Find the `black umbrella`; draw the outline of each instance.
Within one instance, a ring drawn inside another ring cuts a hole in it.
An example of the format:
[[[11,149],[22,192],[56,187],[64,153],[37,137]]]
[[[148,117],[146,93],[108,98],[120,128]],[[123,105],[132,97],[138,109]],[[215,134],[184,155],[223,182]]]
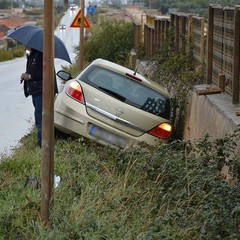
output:
[[[27,26],[22,26],[15,30],[7,36],[16,40],[24,45],[24,46],[35,49],[39,51],[43,52],[43,34],[44,30],[42,28],[35,26],[29,25],[25,25]],[[71,61],[67,50],[65,45],[61,39],[55,35],[54,36],[54,51],[55,49],[54,57],[57,58],[62,59],[70,63],[71,63]]]

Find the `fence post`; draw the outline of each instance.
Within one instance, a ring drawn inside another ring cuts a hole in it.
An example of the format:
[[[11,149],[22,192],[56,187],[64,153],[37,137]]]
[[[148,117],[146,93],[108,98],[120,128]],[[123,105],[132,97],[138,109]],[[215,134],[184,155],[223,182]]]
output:
[[[148,28],[146,24],[144,24],[144,47],[146,52],[146,56],[148,56],[148,45],[149,41],[148,34]]]
[[[162,19],[159,26],[160,30],[159,29],[160,33],[160,44],[159,45],[161,50],[163,48],[164,42],[164,38],[166,33],[165,32],[165,27],[164,22],[165,24],[165,19]]]
[[[155,32],[154,25],[155,24],[151,25],[150,29],[151,39],[151,44],[150,53],[150,57],[154,56],[153,55],[153,51],[155,50]]]
[[[204,23],[204,19],[202,16],[201,21],[201,33],[200,48],[200,57],[202,65],[202,67],[204,66],[205,50],[205,28]]]
[[[212,6],[210,5],[209,4],[208,11],[208,23],[207,46],[207,69],[206,73],[207,73],[206,79],[206,83],[209,84],[213,83],[212,82],[212,70],[213,52],[213,22],[214,10]]]
[[[154,21],[154,41],[155,43],[154,50],[153,50],[155,54],[157,50],[158,52],[160,48],[159,44],[160,42],[160,33],[159,24],[159,20],[155,18]]]
[[[176,14],[172,13],[171,12],[170,19],[170,28],[171,32],[169,36],[170,47],[171,51],[175,51],[176,49],[175,43],[176,41]]]
[[[238,104],[239,102],[239,90],[240,92],[239,85],[239,78],[240,60],[239,61],[240,53],[240,28],[239,30],[240,22],[240,5],[236,5],[238,6],[235,6],[234,15],[234,45],[233,68],[233,87],[232,85],[233,90],[232,103],[234,104]]]
[[[175,33],[175,49],[178,53],[179,49],[179,26],[180,22],[179,24],[180,20],[180,17],[177,13],[176,18]]]
[[[187,36],[186,31],[187,33],[186,28],[186,17],[183,15],[180,16],[181,26],[180,39],[181,43],[179,47],[180,50],[180,48],[182,49],[185,54],[186,52],[186,38]]]
[[[145,41],[144,37],[145,27],[146,18],[146,14],[144,11],[141,16],[141,28],[139,29],[140,33],[140,40],[141,38],[140,42],[143,43],[144,43],[144,39]]]
[[[218,81],[219,79],[218,83],[219,81],[219,87],[221,90],[221,92],[225,92],[225,87],[226,83],[225,78],[225,74],[224,73],[220,73],[218,79],[219,77]]]
[[[188,20],[188,36],[191,40],[193,36],[193,16],[191,15],[189,15]]]

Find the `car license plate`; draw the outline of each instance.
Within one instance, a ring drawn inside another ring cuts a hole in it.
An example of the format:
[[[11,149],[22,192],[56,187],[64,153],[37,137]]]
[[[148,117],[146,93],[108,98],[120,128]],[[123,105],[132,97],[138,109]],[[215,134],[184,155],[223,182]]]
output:
[[[102,140],[112,145],[113,145],[124,148],[125,146],[126,148],[126,141],[125,139],[121,137],[116,135],[109,132],[104,129],[100,128],[95,125],[91,125],[89,129],[89,134],[97,138],[98,139]]]

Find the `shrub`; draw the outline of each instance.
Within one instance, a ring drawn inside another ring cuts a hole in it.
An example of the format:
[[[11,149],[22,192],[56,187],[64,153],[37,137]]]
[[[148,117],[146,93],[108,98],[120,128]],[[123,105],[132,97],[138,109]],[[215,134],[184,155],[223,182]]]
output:
[[[13,59],[17,57],[22,57],[24,55],[25,51],[23,47],[21,45],[20,47],[16,47],[12,48],[11,49],[7,51],[8,50],[0,50],[0,62],[9,60]]]
[[[25,51],[23,47],[18,47],[12,50],[13,57],[22,57],[25,53]]]
[[[112,19],[108,19],[100,18],[99,24],[94,27],[92,31],[92,36],[89,41],[85,42],[85,53],[84,57],[87,62],[91,62],[97,58],[102,58],[113,62],[122,63],[126,60],[130,50],[134,47],[133,31],[133,27],[132,23],[129,23],[123,20]]]
[[[9,51],[4,50],[0,50],[0,61],[5,61],[13,59],[13,54]]]

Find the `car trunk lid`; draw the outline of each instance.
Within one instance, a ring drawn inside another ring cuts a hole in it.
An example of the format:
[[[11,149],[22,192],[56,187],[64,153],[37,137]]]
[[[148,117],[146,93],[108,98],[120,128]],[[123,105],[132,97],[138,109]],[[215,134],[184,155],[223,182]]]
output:
[[[86,105],[86,109],[88,114],[92,117],[104,123],[122,131],[135,136],[139,136],[155,127],[160,123],[167,120],[160,117],[131,105],[131,104],[125,102],[124,99],[102,89],[97,89],[83,82],[81,82],[83,93],[87,92],[87,94],[84,94]],[[87,91],[83,90],[87,87]]]

